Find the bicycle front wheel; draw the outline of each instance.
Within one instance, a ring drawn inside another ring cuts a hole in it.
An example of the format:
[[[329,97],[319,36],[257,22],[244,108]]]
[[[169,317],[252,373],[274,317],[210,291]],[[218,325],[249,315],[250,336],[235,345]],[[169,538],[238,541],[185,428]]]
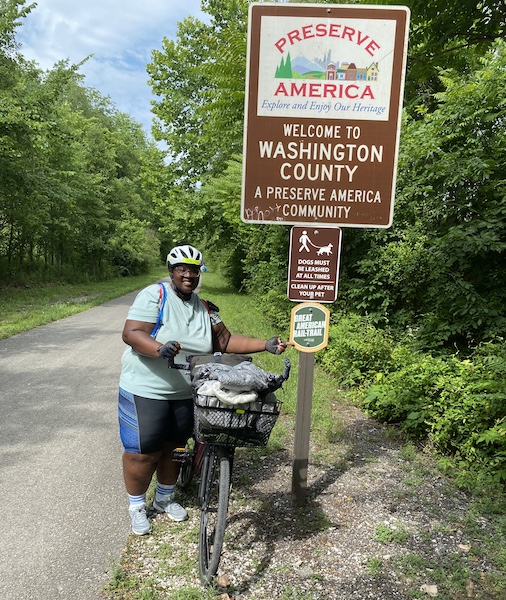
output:
[[[208,585],[216,574],[219,566],[226,525],[230,488],[231,466],[233,454],[233,448],[219,447],[210,446],[204,458],[200,488],[201,515],[199,545],[199,575],[203,585]]]

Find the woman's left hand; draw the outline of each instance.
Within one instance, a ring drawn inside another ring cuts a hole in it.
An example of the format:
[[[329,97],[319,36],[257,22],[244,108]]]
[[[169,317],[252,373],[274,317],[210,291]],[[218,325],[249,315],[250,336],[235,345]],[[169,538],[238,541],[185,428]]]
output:
[[[276,336],[266,341],[265,350],[273,354],[277,355],[283,353],[286,349],[288,345],[294,345],[289,342],[282,342],[280,336]]]

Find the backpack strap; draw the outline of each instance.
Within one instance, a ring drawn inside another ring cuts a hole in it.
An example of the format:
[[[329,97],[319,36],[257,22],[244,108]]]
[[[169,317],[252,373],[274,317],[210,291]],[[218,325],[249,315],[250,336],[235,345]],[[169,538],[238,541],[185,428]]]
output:
[[[200,299],[202,303],[205,307],[209,315],[210,315],[210,307],[208,301],[201,299]]]
[[[163,311],[166,301],[167,294],[165,286],[162,282],[158,282],[159,288],[159,299],[158,303],[159,311],[158,317],[153,329],[149,337],[155,338],[162,324],[162,319]]]
[[[202,304],[203,303],[207,310],[207,311],[209,315],[211,311],[218,312],[219,312],[219,307],[217,306],[212,302],[201,299]]]

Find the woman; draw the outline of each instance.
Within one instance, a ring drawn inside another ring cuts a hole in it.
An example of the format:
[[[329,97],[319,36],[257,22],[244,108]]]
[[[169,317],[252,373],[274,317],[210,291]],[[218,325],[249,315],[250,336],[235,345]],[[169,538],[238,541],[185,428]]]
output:
[[[173,247],[166,258],[171,282],[165,286],[165,300],[160,327],[153,338],[153,331],[160,312],[160,285],[150,285],[139,293],[129,311],[123,332],[123,340],[128,346],[123,355],[119,397],[119,415],[120,435],[124,447],[123,460],[123,471],[133,532],[139,535],[149,533],[151,527],[146,510],[146,493],[155,470],[157,475],[157,487],[153,508],[158,512],[163,512],[176,522],[187,519],[187,511],[174,500],[174,489],[180,465],[172,460],[173,449],[185,445],[193,430],[193,406],[189,371],[168,368],[168,360],[183,363],[186,355],[205,354],[218,351],[224,353],[252,353],[266,350],[274,354],[281,354],[288,346],[277,337],[268,340],[252,338],[230,333],[219,316],[217,307],[201,300],[195,291],[199,283],[202,264],[202,253],[190,245]]]

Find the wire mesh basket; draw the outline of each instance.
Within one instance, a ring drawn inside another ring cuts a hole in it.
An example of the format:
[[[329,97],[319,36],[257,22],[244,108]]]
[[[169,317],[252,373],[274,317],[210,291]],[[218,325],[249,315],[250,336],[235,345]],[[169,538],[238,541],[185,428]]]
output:
[[[195,428],[196,440],[225,445],[245,447],[260,446],[266,446],[272,430],[279,416],[281,403],[273,393],[269,393],[262,399],[243,406],[230,406],[220,402],[216,402],[216,398],[209,396],[196,396],[194,404]]]

